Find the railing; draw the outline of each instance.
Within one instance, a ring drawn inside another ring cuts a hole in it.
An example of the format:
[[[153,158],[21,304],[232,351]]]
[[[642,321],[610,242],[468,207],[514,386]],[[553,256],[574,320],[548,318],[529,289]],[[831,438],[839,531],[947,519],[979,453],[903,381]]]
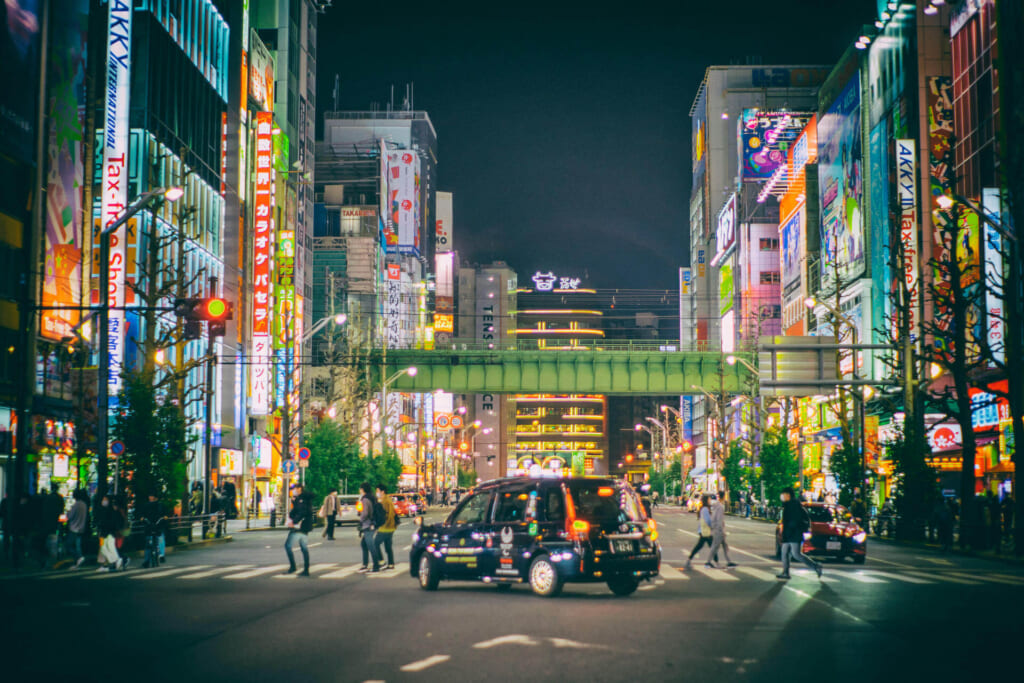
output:
[[[443,351],[555,351],[638,352],[710,352],[721,353],[719,343],[702,340],[689,342],[684,345],[678,340],[622,341],[605,341],[601,340],[581,341],[571,347],[538,348],[536,340],[522,340],[502,342],[483,342],[479,340],[465,340],[455,339],[444,343],[435,343],[434,350]],[[754,350],[737,348],[735,354]]]

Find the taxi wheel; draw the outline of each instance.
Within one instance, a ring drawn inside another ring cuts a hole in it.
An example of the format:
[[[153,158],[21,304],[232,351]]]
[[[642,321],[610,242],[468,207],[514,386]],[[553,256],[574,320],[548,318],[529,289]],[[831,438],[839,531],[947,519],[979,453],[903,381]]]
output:
[[[418,567],[418,575],[420,586],[423,590],[430,591],[434,591],[438,588],[440,577],[437,570],[437,564],[429,554],[425,552],[420,556]]]
[[[529,582],[534,593],[543,597],[555,597],[562,591],[563,583],[553,562],[546,556],[539,556],[531,564],[529,572]]]
[[[615,577],[608,580],[607,584],[610,590],[617,596],[628,596],[635,592],[639,585],[639,581],[633,577],[623,576],[621,577]]]

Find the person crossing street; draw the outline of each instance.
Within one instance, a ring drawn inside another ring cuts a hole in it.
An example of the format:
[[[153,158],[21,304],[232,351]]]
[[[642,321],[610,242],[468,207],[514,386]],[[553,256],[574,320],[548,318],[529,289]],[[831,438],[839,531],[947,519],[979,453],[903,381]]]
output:
[[[322,507],[323,516],[326,521],[326,526],[323,535],[329,541],[335,541],[334,532],[338,510],[338,492],[337,487],[333,487],[325,498]]]
[[[360,527],[362,558],[362,565],[358,571],[364,573],[369,571],[376,572],[380,571],[380,559],[375,542],[376,531],[375,516],[376,501],[374,500],[372,487],[368,482],[364,482],[360,486],[362,496],[360,500]],[[368,566],[372,556],[372,571]]]
[[[712,535],[712,543],[710,552],[710,556],[717,561],[718,550],[721,548],[727,563],[726,568],[736,567],[736,563],[732,562],[729,556],[728,545],[726,540],[725,521],[725,506],[721,494],[712,505],[710,518]]]
[[[802,561],[810,568],[815,571],[818,577],[822,577],[822,567],[802,553],[801,548],[804,538],[803,534],[810,529],[810,520],[801,503],[796,497],[792,488],[786,487],[782,492],[780,497],[783,503],[781,549],[782,571],[776,578],[789,580],[790,576],[789,569],[791,557]]]
[[[301,484],[295,484],[291,488],[294,495],[288,517],[289,532],[284,545],[290,566],[286,573],[291,574],[296,572],[297,568],[292,548],[293,542],[298,542],[304,560],[304,570],[298,575],[306,577],[310,576],[309,569],[310,564],[308,546],[308,533],[312,529],[313,519],[312,501],[310,495],[304,492]]]
[[[377,556],[382,560],[385,553],[387,557],[387,563],[383,568],[388,571],[395,568],[392,540],[398,524],[396,511],[394,503],[383,484],[378,484],[377,489],[377,506],[383,510],[384,522],[377,529],[374,543]],[[380,549],[383,544],[384,552]]]

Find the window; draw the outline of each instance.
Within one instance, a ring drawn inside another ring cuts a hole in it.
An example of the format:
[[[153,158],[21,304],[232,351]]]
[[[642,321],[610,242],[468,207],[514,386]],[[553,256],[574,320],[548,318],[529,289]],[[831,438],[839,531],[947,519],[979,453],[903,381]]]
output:
[[[558,488],[547,488],[543,499],[545,508],[543,513],[545,521],[554,522],[560,522],[564,520],[564,507],[561,490]]]
[[[777,251],[779,248],[779,238],[759,238],[759,245],[760,251]]]
[[[525,489],[517,489],[499,494],[495,513],[495,522],[510,523],[516,523],[525,522],[526,512],[529,499],[529,492]]]
[[[486,520],[491,498],[490,492],[486,492],[476,494],[466,500],[453,515],[451,523],[455,525],[465,525],[482,523]]]
[[[778,284],[781,280],[779,271],[765,271],[760,273],[760,284]]]

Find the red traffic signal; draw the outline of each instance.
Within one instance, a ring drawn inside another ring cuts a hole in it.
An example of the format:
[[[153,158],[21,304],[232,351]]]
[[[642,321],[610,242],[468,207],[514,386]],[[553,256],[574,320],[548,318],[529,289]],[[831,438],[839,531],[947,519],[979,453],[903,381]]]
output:
[[[228,300],[217,297],[207,298],[182,298],[174,300],[174,312],[176,316],[192,321],[199,321],[222,322],[233,318],[233,304]]]

